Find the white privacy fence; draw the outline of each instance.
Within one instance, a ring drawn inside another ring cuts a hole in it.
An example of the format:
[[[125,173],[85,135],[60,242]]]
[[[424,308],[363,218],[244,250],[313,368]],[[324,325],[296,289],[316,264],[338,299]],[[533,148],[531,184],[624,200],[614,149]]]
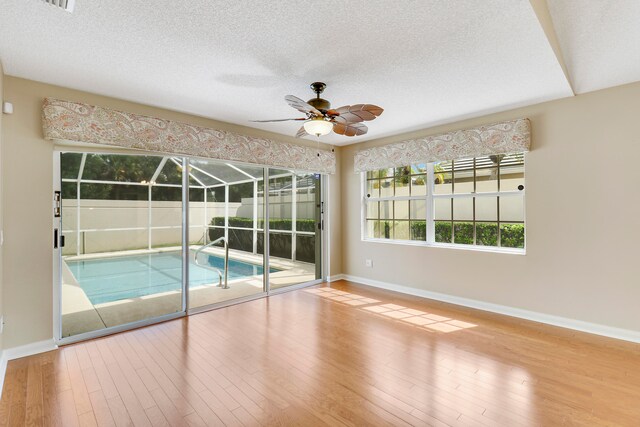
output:
[[[63,231],[66,240],[62,255],[75,255],[138,249],[149,249],[181,245],[182,215],[182,202],[176,201],[103,200],[83,199],[62,199]],[[190,244],[204,243],[209,228],[233,229],[254,231],[253,227],[248,228],[228,226],[211,227],[212,218],[253,218],[253,198],[243,198],[241,203],[228,202],[228,211],[224,202],[189,202],[189,236]],[[313,194],[298,195],[293,201],[291,195],[270,197],[270,219],[291,219],[295,208],[297,219],[315,219],[315,198]],[[295,234],[314,235],[314,233],[295,230]],[[259,196],[257,205],[261,207],[264,199]],[[277,230],[277,232],[293,233],[293,230]],[[261,228],[256,227],[255,231],[260,232]],[[261,210],[258,217],[262,219]]]

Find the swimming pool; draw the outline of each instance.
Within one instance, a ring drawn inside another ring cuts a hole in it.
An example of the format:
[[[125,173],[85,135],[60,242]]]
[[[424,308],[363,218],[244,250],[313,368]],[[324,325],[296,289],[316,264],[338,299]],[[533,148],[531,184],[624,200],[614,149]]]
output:
[[[182,260],[181,251],[144,254],[140,255],[128,255],[96,259],[66,261],[67,266],[93,305],[149,295],[164,292],[181,290],[182,284]],[[202,267],[194,263],[191,251],[189,259],[189,287],[218,284],[218,273]],[[235,260],[229,258],[229,281],[250,276],[263,275],[263,266]],[[208,259],[201,253],[199,260],[219,269],[224,273],[224,258],[214,255],[208,255]],[[271,267],[270,272],[280,271]]]

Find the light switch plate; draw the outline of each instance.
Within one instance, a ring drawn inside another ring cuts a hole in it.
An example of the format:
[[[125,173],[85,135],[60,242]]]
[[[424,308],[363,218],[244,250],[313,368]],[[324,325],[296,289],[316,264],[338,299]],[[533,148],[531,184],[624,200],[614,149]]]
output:
[[[2,112],[5,114],[13,114],[13,104],[9,102],[3,102],[2,108]]]

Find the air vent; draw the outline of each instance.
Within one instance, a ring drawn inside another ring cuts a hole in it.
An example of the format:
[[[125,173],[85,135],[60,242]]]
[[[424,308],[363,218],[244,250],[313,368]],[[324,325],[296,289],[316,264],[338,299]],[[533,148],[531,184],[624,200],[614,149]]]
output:
[[[44,2],[51,5],[62,9],[68,12],[72,13],[74,9],[75,4],[75,0],[41,0]]]

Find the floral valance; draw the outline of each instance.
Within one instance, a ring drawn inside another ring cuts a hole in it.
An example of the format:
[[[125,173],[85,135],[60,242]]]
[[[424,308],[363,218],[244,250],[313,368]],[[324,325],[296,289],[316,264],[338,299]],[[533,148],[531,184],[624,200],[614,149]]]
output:
[[[355,154],[355,171],[358,172],[430,162],[461,159],[488,155],[512,153],[529,151],[530,145],[530,123],[528,119],[524,118],[477,127],[472,129],[462,130],[436,135],[407,140],[392,144],[363,150]]]
[[[51,140],[63,140],[98,144],[165,153],[209,158],[331,174],[335,173],[336,163],[335,154],[331,151],[315,149],[299,145],[244,135],[222,130],[201,127],[169,120],[133,114],[75,102],[46,98],[43,107],[43,128],[45,138]]]

